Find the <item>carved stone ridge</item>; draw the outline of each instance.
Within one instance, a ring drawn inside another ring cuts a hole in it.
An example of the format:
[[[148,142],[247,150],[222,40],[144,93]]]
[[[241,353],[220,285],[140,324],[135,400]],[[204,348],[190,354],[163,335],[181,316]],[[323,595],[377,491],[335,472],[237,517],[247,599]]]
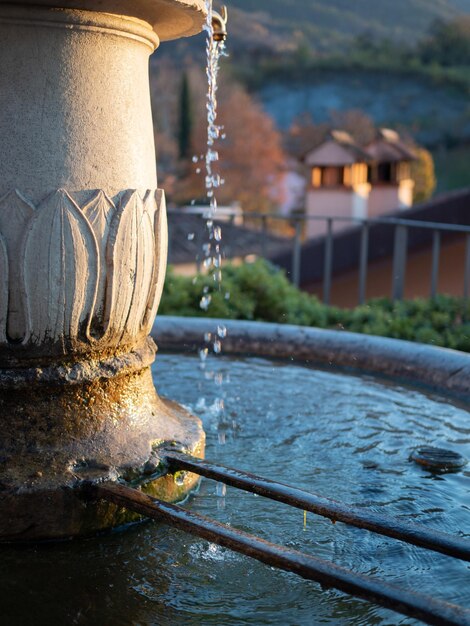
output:
[[[99,379],[111,379],[117,376],[129,375],[151,365],[155,359],[156,347],[153,341],[149,336],[142,346],[127,353],[114,356],[100,360],[93,360],[75,361],[68,365],[61,363],[44,367],[34,367],[0,369],[0,389],[16,389],[27,388],[33,385],[76,385],[94,382]]]
[[[102,350],[126,342],[131,345],[148,334],[157,311],[165,275],[167,241],[165,201],[162,190],[147,191],[143,197],[137,190],[125,190],[112,200],[102,189],[91,192],[85,202],[76,199],[83,198],[84,192],[72,194],[60,188],[35,206],[17,189],[0,198],[0,346],[54,346],[53,352],[62,354],[94,348]]]

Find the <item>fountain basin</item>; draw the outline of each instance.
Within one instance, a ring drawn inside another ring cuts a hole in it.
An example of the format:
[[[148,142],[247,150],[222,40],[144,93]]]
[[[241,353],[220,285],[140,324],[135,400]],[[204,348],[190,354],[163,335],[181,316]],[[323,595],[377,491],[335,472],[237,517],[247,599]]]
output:
[[[182,352],[196,352],[201,346],[201,338],[207,332],[216,332],[217,326],[226,326],[227,336],[223,342],[223,350],[225,354],[287,359],[293,362],[316,366],[338,368],[375,375],[436,391],[466,401],[470,400],[470,354],[433,346],[401,340],[335,330],[329,330],[284,324],[218,319],[186,318],[173,316],[160,316],[154,326],[152,334],[161,349]]]
[[[206,458],[277,479],[323,495],[468,538],[470,484],[468,467],[457,473],[432,474],[409,460],[410,449],[421,443],[452,448],[470,457],[469,403],[392,380],[328,367],[318,369],[288,360],[238,356],[209,357],[202,368],[197,354],[159,354],[152,369],[159,394],[172,397],[202,418],[207,435]],[[30,610],[41,620],[64,624],[76,618],[79,623],[168,624],[211,623],[223,626],[258,623],[283,624],[384,624],[397,623],[397,615],[264,566],[160,524],[148,523],[86,540],[36,546],[0,546],[0,581],[5,592],[0,600],[0,609],[9,623],[25,623]],[[304,531],[303,512],[228,488],[227,492],[206,479],[185,506],[210,517],[358,571],[464,605],[469,605],[468,564],[308,514]],[[216,399],[222,395],[226,406],[224,415],[219,414]],[[221,386],[214,384],[220,374],[227,382]],[[400,624],[417,624],[412,619],[400,618]]]

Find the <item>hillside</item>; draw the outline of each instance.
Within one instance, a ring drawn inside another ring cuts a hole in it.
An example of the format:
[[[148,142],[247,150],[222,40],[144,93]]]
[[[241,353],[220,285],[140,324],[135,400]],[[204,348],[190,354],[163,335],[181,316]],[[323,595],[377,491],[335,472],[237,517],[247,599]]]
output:
[[[303,41],[314,49],[328,51],[331,46],[344,47],[348,39],[363,33],[368,33],[377,39],[389,38],[394,40],[413,41],[423,35],[435,18],[450,19],[462,13],[470,13],[470,0],[356,0],[352,2],[348,0],[231,0],[227,3],[233,19],[230,28],[234,41],[234,49],[240,38],[245,45],[250,41],[252,47],[269,47],[281,49]]]
[[[411,45],[422,37],[436,19],[452,19],[464,13],[470,14],[470,0],[353,0],[256,0],[213,0],[216,11],[224,2],[229,9],[228,47],[234,63],[243,62],[247,55],[273,55],[291,52],[305,45],[313,51],[330,54],[344,52],[352,40],[359,35],[366,34],[377,40],[389,39]],[[200,63],[204,58],[204,34],[195,37],[164,43],[157,56],[169,56],[180,60],[188,55]]]

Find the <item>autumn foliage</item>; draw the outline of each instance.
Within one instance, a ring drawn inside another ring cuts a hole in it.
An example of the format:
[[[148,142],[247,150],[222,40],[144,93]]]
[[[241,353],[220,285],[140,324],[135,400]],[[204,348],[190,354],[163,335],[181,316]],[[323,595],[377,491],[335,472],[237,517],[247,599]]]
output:
[[[281,198],[279,182],[285,161],[280,134],[275,127],[273,121],[243,87],[232,81],[222,81],[218,93],[218,122],[221,127],[221,138],[215,146],[219,154],[219,160],[215,168],[225,183],[216,191],[219,204],[239,202],[245,211],[258,211],[275,210]],[[192,200],[203,201],[205,197],[204,164],[207,136],[205,90],[204,73],[193,66],[186,69],[183,99],[181,83],[173,80],[170,72],[164,67],[155,77],[153,88],[160,184],[165,187],[168,199],[178,204],[186,204]],[[191,103],[191,136],[187,139],[190,147],[181,150],[181,122],[189,98]],[[195,163],[192,156],[198,159]]]
[[[229,202],[236,198],[246,211],[261,211],[272,209],[277,200],[280,200],[277,190],[284,160],[280,136],[272,120],[250,96],[239,86],[229,88],[221,100],[219,106],[220,121],[223,122],[225,138],[219,145],[220,165],[220,172],[225,182],[218,195],[221,202]]]

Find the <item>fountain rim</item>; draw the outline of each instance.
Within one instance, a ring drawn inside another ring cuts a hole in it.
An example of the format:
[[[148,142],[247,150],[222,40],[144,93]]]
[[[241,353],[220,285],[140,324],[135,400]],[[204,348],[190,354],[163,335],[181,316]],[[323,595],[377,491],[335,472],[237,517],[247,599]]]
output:
[[[116,18],[128,18],[149,24],[161,42],[194,35],[201,32],[206,19],[207,10],[205,0],[41,0],[40,5],[41,9],[48,9],[60,11],[84,11],[106,15]],[[38,0],[0,0],[0,5],[22,8],[27,11],[38,8]]]
[[[168,316],[158,315],[150,335],[158,343],[159,351],[167,351],[189,353],[198,351],[204,344],[203,333],[216,331],[218,325],[224,325],[228,331],[223,343],[223,354],[227,355],[288,360],[292,363],[353,372],[359,374],[368,374],[441,394],[470,404],[470,354],[446,348],[432,346],[403,340],[344,331],[275,323],[209,318]]]

